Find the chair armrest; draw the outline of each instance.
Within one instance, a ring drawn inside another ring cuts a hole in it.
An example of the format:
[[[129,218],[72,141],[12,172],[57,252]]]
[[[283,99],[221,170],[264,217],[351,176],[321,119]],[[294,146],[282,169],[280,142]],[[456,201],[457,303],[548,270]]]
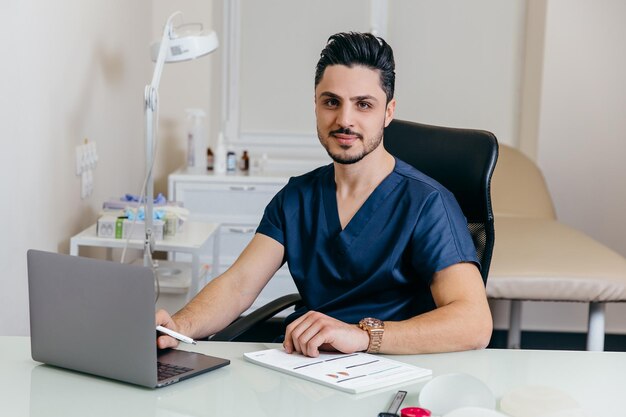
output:
[[[299,294],[295,293],[280,297],[261,307],[246,316],[239,318],[221,331],[209,338],[210,341],[232,341],[256,325],[266,321],[274,316],[278,313],[300,302],[301,298]]]

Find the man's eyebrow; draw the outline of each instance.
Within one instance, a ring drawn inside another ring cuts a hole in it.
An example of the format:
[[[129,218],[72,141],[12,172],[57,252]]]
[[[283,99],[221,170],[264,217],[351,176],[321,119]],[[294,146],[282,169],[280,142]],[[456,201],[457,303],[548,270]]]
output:
[[[340,97],[337,95],[333,93],[328,91],[325,91],[320,93],[320,97],[326,97],[335,98],[339,99]]]
[[[358,96],[350,98],[350,101],[355,102],[367,100],[373,101],[377,101],[379,100],[375,97],[370,95],[361,95],[363,96]]]
[[[350,101],[355,102],[363,101],[364,100],[377,101],[379,100],[375,97],[371,95],[361,95],[359,96],[352,97],[351,96]],[[338,99],[342,98],[336,94],[333,93],[328,91],[325,91],[320,93],[319,97],[326,97]]]

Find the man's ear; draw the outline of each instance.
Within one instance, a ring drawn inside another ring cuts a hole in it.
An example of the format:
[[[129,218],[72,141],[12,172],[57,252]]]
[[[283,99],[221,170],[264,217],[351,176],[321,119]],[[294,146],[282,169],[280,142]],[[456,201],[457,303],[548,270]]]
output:
[[[396,101],[394,97],[387,105],[385,112],[385,121],[384,125],[386,128],[393,119],[395,110]]]

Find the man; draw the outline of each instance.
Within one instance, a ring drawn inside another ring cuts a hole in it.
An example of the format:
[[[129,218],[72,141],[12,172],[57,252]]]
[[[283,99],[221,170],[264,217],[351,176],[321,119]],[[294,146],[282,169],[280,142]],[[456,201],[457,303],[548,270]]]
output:
[[[330,37],[317,65],[315,80],[315,109],[319,139],[334,163],[291,180],[270,202],[254,237],[231,268],[208,284],[188,305],[172,317],[162,310],[157,313],[157,323],[193,337],[203,337],[221,330],[248,308],[276,271],[286,261],[305,305],[288,318],[284,343],[286,351],[317,357],[320,350],[335,350],[346,353],[360,351],[406,354],[485,348],[491,335],[492,321],[474,247],[464,217],[453,196],[439,184],[388,153],[383,146],[383,129],[392,121],[396,103],[394,98],[395,68],[392,50],[385,41],[370,34],[340,33]],[[175,346],[177,342],[168,336],[160,336],[157,343],[160,348]]]

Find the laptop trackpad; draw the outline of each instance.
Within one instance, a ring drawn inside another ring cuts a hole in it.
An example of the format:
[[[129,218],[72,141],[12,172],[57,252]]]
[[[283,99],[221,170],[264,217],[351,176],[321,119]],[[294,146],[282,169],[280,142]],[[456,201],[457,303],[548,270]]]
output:
[[[206,372],[223,367],[231,363],[229,360],[197,353],[173,349],[158,350],[158,361],[161,367],[166,368],[170,368],[171,376],[174,380],[182,380],[198,374]],[[166,378],[159,378],[159,380],[165,382]]]

